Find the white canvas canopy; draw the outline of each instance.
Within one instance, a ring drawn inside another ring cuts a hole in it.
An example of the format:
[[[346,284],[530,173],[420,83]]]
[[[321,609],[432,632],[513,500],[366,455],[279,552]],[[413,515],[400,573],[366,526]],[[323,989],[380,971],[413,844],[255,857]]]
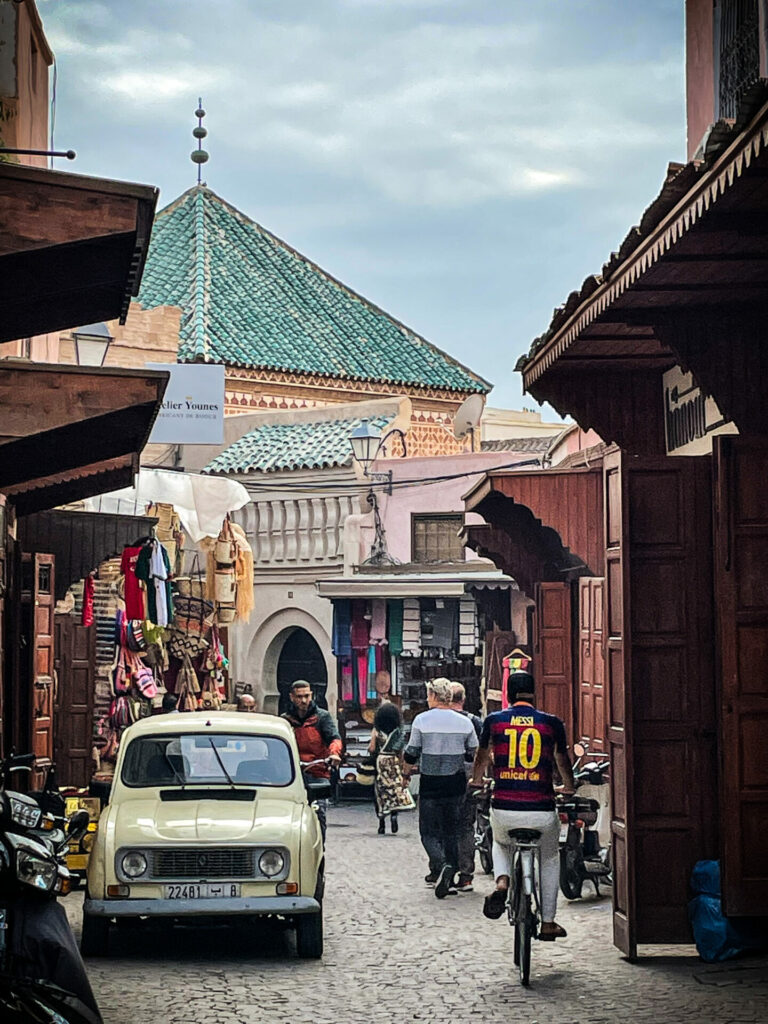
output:
[[[141,468],[134,487],[121,489],[88,500],[90,510],[134,515],[142,513],[149,503],[173,504],[184,528],[194,543],[207,536],[216,537],[227,513],[243,507],[249,500],[248,492],[243,485],[233,480],[161,469]]]

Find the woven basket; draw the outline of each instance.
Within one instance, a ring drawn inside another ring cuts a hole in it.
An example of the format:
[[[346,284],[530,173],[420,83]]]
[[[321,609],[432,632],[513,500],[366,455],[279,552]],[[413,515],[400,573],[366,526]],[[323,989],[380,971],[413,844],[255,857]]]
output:
[[[216,619],[219,624],[226,625],[234,622],[236,615],[236,609],[234,604],[225,604],[218,604],[216,611]]]
[[[232,569],[221,570],[217,569],[215,573],[215,598],[218,603],[223,604],[231,604],[235,602],[236,592],[236,583],[235,574]]]

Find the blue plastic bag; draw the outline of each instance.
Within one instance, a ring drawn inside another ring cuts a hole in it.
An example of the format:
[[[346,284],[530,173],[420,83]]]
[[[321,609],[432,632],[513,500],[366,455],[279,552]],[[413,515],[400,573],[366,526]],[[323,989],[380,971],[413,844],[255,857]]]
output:
[[[696,894],[687,907],[693,930],[695,943],[700,956],[707,962],[716,962],[729,959],[747,951],[764,948],[768,941],[764,919],[727,918],[723,915],[720,896],[720,873],[718,861],[699,861],[694,867],[691,880],[691,888]]]

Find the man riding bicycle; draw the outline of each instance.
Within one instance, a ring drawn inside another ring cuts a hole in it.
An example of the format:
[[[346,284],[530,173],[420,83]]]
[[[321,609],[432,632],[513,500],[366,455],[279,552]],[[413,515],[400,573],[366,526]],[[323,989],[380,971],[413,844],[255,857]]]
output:
[[[566,936],[566,931],[555,922],[559,877],[559,816],[555,808],[554,771],[556,765],[563,783],[563,791],[573,793],[576,787],[566,746],[565,726],[559,718],[536,709],[534,705],[534,678],[526,671],[509,675],[508,694],[510,708],[490,714],[485,720],[474,764],[471,786],[481,788],[486,770],[492,759],[494,784],[490,815],[493,837],[493,862],[496,888],[485,900],[483,910],[485,917],[498,920],[504,912],[510,881],[513,847],[508,831],[521,827],[540,831],[542,924],[539,933],[540,940],[550,941]]]

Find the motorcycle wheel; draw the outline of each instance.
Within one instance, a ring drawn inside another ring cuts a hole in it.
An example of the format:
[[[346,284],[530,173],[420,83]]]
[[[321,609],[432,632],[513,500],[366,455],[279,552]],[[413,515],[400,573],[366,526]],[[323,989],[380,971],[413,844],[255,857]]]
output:
[[[566,847],[560,851],[560,888],[566,899],[575,900],[581,897],[584,878],[580,868],[578,852],[572,848]]]

